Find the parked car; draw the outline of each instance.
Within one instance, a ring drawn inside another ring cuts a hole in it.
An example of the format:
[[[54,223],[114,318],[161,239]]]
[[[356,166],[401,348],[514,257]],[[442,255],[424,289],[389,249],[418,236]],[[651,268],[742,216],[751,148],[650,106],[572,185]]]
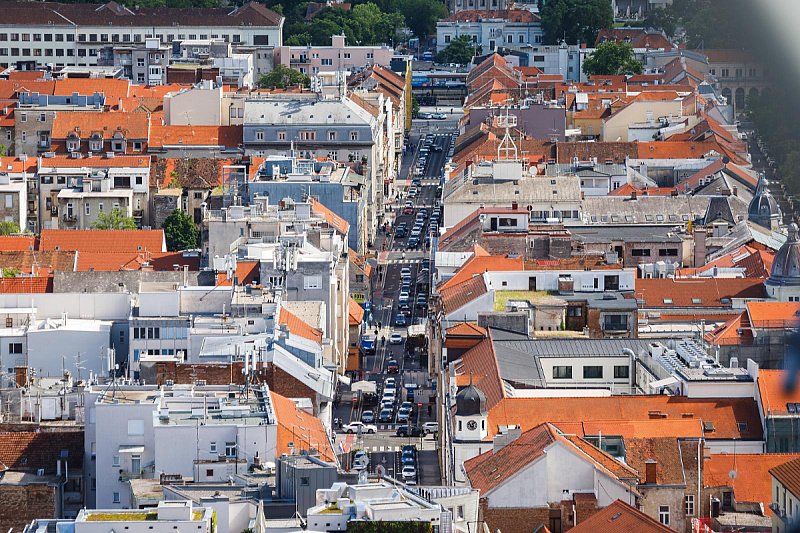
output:
[[[362,412],[361,420],[363,423],[368,424],[373,423],[375,420],[374,412],[370,410],[366,410]]]
[[[395,326],[398,327],[406,326],[407,324],[406,318],[404,314],[402,313],[398,313],[395,318]]]
[[[361,422],[356,421],[344,426],[343,426],[342,430],[346,433],[356,433],[361,429],[362,433],[372,434],[377,432],[377,427],[373,425],[365,424]]]
[[[396,431],[396,435],[406,437],[410,436],[415,438],[424,434],[422,427],[416,426],[403,425],[398,427]]]
[[[416,307],[424,309],[427,308],[428,304],[426,295],[420,293],[417,297],[416,303]]]
[[[431,433],[438,432],[438,422],[427,422],[423,424],[423,430],[427,433]]]

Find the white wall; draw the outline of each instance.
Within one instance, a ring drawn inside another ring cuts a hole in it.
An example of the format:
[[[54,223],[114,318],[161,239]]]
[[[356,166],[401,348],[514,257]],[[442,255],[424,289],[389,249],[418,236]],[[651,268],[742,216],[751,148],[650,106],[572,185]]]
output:
[[[754,382],[739,382],[735,383],[727,382],[692,382],[685,384],[685,396],[692,398],[750,398],[757,396]]]
[[[577,271],[563,270],[529,271],[490,271],[485,274],[488,289],[501,290],[525,291],[529,290],[529,277],[536,277],[536,290],[543,290],[558,291],[558,276],[569,275],[573,278],[575,292],[604,292],[604,276],[615,275],[619,276],[619,290],[635,290],[636,269],[621,269],[619,270]],[[598,288],[593,287],[596,279]],[[504,287],[501,282],[507,282]]]
[[[79,375],[78,364],[82,367],[79,374],[82,379],[88,379],[90,371],[96,375],[107,375],[110,364],[108,350],[111,345],[111,322],[97,323],[97,329],[69,328],[71,320],[67,319],[67,326],[50,329],[28,329],[27,349],[28,366],[37,370],[39,376],[62,376],[62,367],[70,372],[76,379]]]
[[[494,300],[494,291],[489,291],[456,310],[446,315],[446,320],[454,322],[467,321],[477,321],[477,316],[479,312],[487,312],[493,310]]]
[[[62,313],[66,312],[69,317],[102,320],[125,320],[129,317],[131,295],[125,291],[118,293],[45,293],[25,294],[21,293],[7,294],[0,294],[0,308],[36,307],[36,319],[51,318],[61,318]]]
[[[139,292],[139,317],[165,317],[178,316],[180,313],[179,296],[177,291],[172,291],[168,292]]]
[[[631,382],[631,377],[614,379],[614,366],[623,366],[629,369],[630,365],[629,357],[621,354],[619,357],[608,356],[604,357],[544,357],[538,358],[548,386],[567,386],[577,384],[596,384],[612,382],[616,384],[626,385]],[[572,379],[553,379],[553,369],[557,366],[572,366]],[[583,366],[600,366],[604,369],[602,378],[583,378]]]
[[[706,436],[705,445],[711,454],[720,454],[724,453],[729,454],[737,453],[758,454],[765,452],[765,441],[719,440],[710,440],[708,433]]]

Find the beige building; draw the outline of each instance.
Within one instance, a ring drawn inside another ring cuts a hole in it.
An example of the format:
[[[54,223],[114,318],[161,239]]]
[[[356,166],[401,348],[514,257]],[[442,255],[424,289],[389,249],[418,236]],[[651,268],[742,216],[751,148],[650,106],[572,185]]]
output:
[[[634,101],[623,107],[602,122],[602,140],[608,142],[629,141],[630,129],[638,124],[651,124],[656,125],[663,120],[671,121],[682,116],[682,101],[678,100],[657,101]]]

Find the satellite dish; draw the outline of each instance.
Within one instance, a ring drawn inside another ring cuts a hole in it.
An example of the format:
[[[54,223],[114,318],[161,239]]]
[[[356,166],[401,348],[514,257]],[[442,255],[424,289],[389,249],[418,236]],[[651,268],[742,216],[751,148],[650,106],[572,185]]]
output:
[[[738,474],[736,470],[731,470],[728,474],[729,478],[734,479],[738,478]]]
[[[729,157],[725,156],[722,159],[723,164],[727,164],[731,162],[730,161]]]

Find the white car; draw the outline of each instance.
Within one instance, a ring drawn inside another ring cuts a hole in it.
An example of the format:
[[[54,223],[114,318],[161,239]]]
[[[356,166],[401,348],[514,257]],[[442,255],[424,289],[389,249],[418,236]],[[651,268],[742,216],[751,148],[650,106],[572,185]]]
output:
[[[416,477],[416,471],[414,467],[412,466],[405,466],[402,471],[401,475],[404,480],[409,479],[415,479]]]
[[[344,426],[342,429],[345,433],[353,434],[354,433],[358,433],[360,428],[362,433],[372,434],[377,432],[377,428],[375,425],[365,424],[361,422],[356,421]]]
[[[353,463],[353,469],[357,470],[361,470],[366,469],[369,465],[369,458],[366,452],[362,450],[355,452]]]
[[[427,422],[422,425],[423,430],[427,433],[431,433],[438,432],[438,422]]]
[[[403,342],[403,338],[401,334],[397,333],[393,333],[390,337],[390,344],[402,344]]]

